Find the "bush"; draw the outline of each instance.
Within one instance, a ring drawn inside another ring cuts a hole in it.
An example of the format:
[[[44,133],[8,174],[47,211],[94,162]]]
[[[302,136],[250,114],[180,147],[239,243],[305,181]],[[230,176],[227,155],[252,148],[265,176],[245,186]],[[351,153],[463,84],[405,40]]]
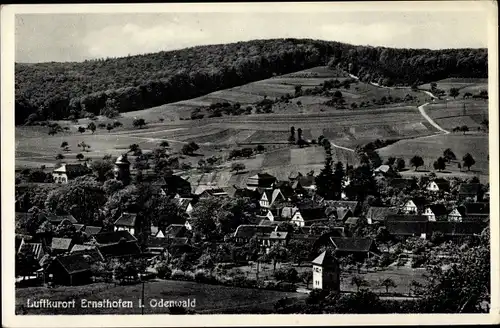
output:
[[[207,283],[213,283],[217,282],[217,279],[206,270],[198,269],[194,274],[194,279],[196,282]]]
[[[163,263],[159,263],[156,267],[158,277],[162,279],[169,279],[172,275],[172,271],[168,266],[166,263],[162,262]]]

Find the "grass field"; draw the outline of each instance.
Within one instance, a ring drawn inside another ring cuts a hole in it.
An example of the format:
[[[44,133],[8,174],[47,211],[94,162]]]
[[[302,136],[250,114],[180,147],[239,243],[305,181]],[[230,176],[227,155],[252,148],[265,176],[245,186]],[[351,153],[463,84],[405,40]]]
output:
[[[443,173],[435,172],[437,175],[445,177],[454,176],[470,177],[478,175],[483,181],[487,181],[489,168],[488,153],[488,135],[484,134],[471,134],[453,133],[446,135],[438,135],[426,138],[419,138],[400,141],[394,144],[378,150],[381,157],[385,159],[391,156],[398,158],[401,157],[405,159],[407,168],[411,158],[416,155],[421,156],[424,160],[424,166],[419,169],[420,173],[411,169],[402,173],[405,175],[419,175],[434,171],[432,164],[438,157],[442,156],[445,149],[451,148],[460,162],[465,153],[470,153],[477,163],[472,166],[470,173],[463,168],[461,172],[456,163],[449,164]]]
[[[255,310],[268,311],[272,310],[276,301],[284,297],[305,298],[306,294],[254,289],[202,284],[193,282],[177,281],[170,281],[155,281],[146,283],[144,290],[146,305],[144,309],[144,314],[169,314],[168,308],[160,307],[152,308],[149,304],[150,300],[158,300],[162,299],[172,301],[196,300],[194,310],[198,313],[235,313]],[[61,287],[50,289],[43,287],[22,288],[16,290],[16,309],[27,302],[27,299],[40,299],[45,298],[53,300],[67,300],[76,299],[77,308],[72,309],[27,309],[29,314],[59,314],[72,315],[95,314],[141,314],[141,310],[138,306],[138,301],[141,297],[142,288],[141,284],[112,287],[104,290],[102,285],[93,284],[85,286]],[[134,306],[130,308],[120,308],[112,309],[98,308],[91,309],[78,307],[79,301],[84,298],[90,301],[102,299],[132,301]]]
[[[488,90],[488,79],[484,78],[448,78],[442,80],[436,81],[437,88],[443,90],[447,92],[452,88],[458,88],[462,96],[466,92],[476,93],[482,90]],[[418,87],[424,90],[431,90],[430,83],[422,85]]]

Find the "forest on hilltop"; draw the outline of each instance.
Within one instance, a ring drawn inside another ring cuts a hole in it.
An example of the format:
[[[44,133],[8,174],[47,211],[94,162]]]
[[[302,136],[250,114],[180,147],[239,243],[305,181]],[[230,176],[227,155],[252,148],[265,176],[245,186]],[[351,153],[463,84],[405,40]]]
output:
[[[196,97],[216,91],[283,74],[323,65],[340,68],[360,77],[363,82],[373,81],[383,85],[412,85],[450,77],[487,78],[487,49],[450,49],[440,50],[418,49],[397,49],[381,47],[359,46],[335,42],[306,39],[270,39],[186,48],[179,50],[118,58],[98,59],[80,62],[25,64],[15,63],[15,124],[31,124],[38,121],[60,119],[76,119],[93,115],[111,116],[121,112],[139,110]]]

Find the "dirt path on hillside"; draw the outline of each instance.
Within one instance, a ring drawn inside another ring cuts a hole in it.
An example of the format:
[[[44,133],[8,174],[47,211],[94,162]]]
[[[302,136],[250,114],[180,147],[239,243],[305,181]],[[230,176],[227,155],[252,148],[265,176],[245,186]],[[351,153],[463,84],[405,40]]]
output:
[[[418,109],[422,116],[433,126],[437,129],[445,134],[449,134],[450,132],[442,128],[434,121],[429,117],[425,111],[424,107],[430,103],[426,103],[418,107]]]

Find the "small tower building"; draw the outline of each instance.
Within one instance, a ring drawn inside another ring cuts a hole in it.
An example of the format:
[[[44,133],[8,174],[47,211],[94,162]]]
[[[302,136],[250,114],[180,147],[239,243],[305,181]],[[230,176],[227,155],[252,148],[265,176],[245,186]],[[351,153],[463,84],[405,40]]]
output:
[[[127,158],[127,154],[122,154],[124,155],[119,156],[115,162],[114,173],[115,180],[116,179],[122,181],[124,185],[128,185],[130,182],[130,163]]]
[[[313,289],[320,289],[332,291],[340,292],[340,267],[338,262],[334,255],[330,252],[325,251],[312,261],[313,279]]]

